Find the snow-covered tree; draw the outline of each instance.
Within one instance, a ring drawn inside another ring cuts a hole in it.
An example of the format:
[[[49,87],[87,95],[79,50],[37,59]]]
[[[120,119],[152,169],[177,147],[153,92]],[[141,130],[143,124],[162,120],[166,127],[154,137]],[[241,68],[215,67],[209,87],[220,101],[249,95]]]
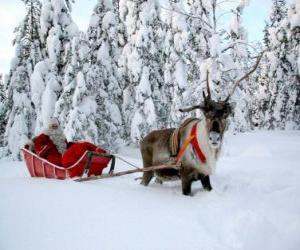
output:
[[[124,94],[123,111],[124,109],[127,132],[130,136],[133,142],[137,142],[147,133],[151,130],[157,127],[158,114],[161,110],[159,94],[163,83],[162,72],[161,73],[162,65],[161,53],[162,47],[162,33],[161,35],[162,26],[159,14],[160,10],[157,1],[149,0],[141,0],[137,1],[122,1],[121,6],[121,16],[125,24],[127,33],[128,41],[123,50],[123,66],[127,71],[127,85],[124,90]]]
[[[65,132],[68,140],[72,141],[81,140],[86,140],[94,143],[99,144],[98,129],[96,124],[97,114],[97,104],[95,98],[95,88],[91,85],[91,81],[86,81],[85,74],[80,70],[77,75],[76,83],[76,87],[72,99],[72,108],[70,111],[65,128]],[[89,73],[95,73],[97,72],[89,71]],[[91,76],[87,75],[87,79]]]
[[[286,128],[300,129],[300,1],[293,0],[288,10],[288,19],[287,26],[288,30],[289,48],[290,48],[289,59],[292,69],[289,81],[290,85],[290,90],[288,103],[289,111],[287,115],[287,121]]]
[[[40,39],[40,26],[39,22],[40,14],[40,2],[36,0],[24,0],[26,11],[25,17],[18,27],[15,30],[16,35],[13,42],[15,46],[15,56],[11,63],[10,71],[7,80],[6,85],[8,89],[8,96],[6,105],[7,111],[6,122],[5,143],[15,159],[20,158],[20,149],[28,140],[32,135],[34,125],[35,113],[31,100],[30,77],[36,64],[44,58],[44,54],[43,45]]]
[[[165,119],[165,126],[170,127],[178,126],[185,116],[179,112],[179,108],[182,108],[185,103],[190,99],[187,95],[188,84],[187,53],[187,47],[189,34],[188,31],[188,17],[177,12],[182,9],[182,3],[171,2],[168,6],[162,10],[162,14],[164,23],[164,32],[165,34],[164,39],[163,58],[164,64],[163,68],[164,78],[164,83],[162,89],[161,100],[164,107],[162,115]]]
[[[263,87],[265,95],[254,95],[263,99],[259,100],[260,106],[256,108],[256,117],[265,117],[260,127],[264,127],[270,129],[281,128],[279,129],[294,128],[298,126],[299,122],[296,117],[299,112],[299,105],[297,99],[299,96],[299,70],[297,65],[297,61],[299,57],[299,39],[297,35],[299,36],[299,21],[294,22],[299,16],[299,9],[297,12],[297,4],[292,3],[287,13],[287,9],[285,5],[285,1],[274,0],[270,21],[265,30],[268,38],[263,41],[267,42],[264,44],[268,51],[264,59],[265,63],[261,66],[260,75],[258,79],[259,92]]]
[[[5,88],[3,80],[3,77],[1,73],[0,75],[0,121],[1,119],[0,128],[0,147],[4,145],[4,138],[5,128],[5,124],[6,108],[7,99],[6,97]]]
[[[272,27],[278,27],[279,24],[286,16],[287,11],[286,0],[273,0],[271,13],[269,19],[268,23],[267,21],[263,32],[264,30],[264,39],[263,39],[265,47],[269,49],[271,48],[270,40],[271,38],[269,29]]]
[[[116,2],[113,2],[106,0],[99,0],[93,11],[87,33],[87,39],[89,40],[91,48],[91,65],[86,78],[87,83],[91,85],[94,91],[95,99],[97,104],[96,109],[96,117],[95,121],[98,132],[98,143],[112,150],[116,149],[117,146],[124,134],[124,122],[121,114],[122,102],[122,91],[120,86],[121,78],[118,69],[118,62],[121,51],[120,44],[123,42],[119,40],[119,25],[120,23],[117,11],[117,7],[112,4]]]
[[[227,61],[227,69],[223,74],[225,78],[225,82],[233,83],[242,76],[246,74],[253,66],[250,59],[251,54],[250,49],[255,51],[253,53],[257,54],[259,50],[254,47],[254,45],[250,45],[248,41],[247,32],[243,25],[242,20],[244,9],[246,8],[247,2],[242,0],[236,7],[233,11],[232,21],[231,19],[228,41],[229,43],[226,48],[228,53],[223,53],[230,57]],[[231,129],[235,131],[243,132],[250,129],[250,119],[249,121],[250,106],[251,94],[250,96],[251,83],[250,79],[249,79],[238,86],[232,98],[236,105],[234,115],[231,119]],[[228,84],[228,86],[223,86],[226,88],[232,88],[232,84]]]
[[[62,81],[64,87],[61,94],[59,98],[55,104],[55,111],[54,116],[64,123],[68,122],[67,121],[67,117],[69,113],[72,108],[72,102],[73,96],[77,83],[77,75],[86,66],[90,59],[89,52],[90,54],[90,48],[89,43],[84,33],[80,31],[79,35],[74,37],[71,42],[67,44],[66,48],[67,60],[65,70]]]
[[[286,17],[286,8],[278,4],[278,1],[274,0],[273,3],[273,11],[270,18],[271,22],[268,33],[270,37],[270,50],[267,54],[269,68],[266,73],[267,73],[269,83],[267,83],[269,93],[270,93],[269,97],[267,110],[265,118],[265,126],[272,129],[277,128],[284,128],[286,120],[285,119],[287,104],[287,88],[290,69],[290,64],[287,57],[288,53],[288,46],[287,31],[282,25],[283,17]]]
[[[47,58],[39,66],[36,70],[41,69],[41,72],[35,72],[35,76],[43,76],[43,81],[40,83],[35,81],[31,82],[33,90],[32,91],[40,93],[40,95],[36,95],[34,99],[35,106],[37,107],[37,125],[35,131],[37,133],[47,124],[49,119],[55,112],[55,108],[56,102],[59,98],[65,86],[63,81],[67,68],[67,64],[70,60],[71,54],[70,43],[75,36],[78,35],[78,29],[71,17],[71,3],[67,0],[44,0],[42,4],[40,23],[41,23],[41,38],[43,43],[46,44],[46,48]],[[65,119],[60,121],[64,123]],[[38,87],[41,90],[37,90]],[[59,108],[63,108],[60,105]]]

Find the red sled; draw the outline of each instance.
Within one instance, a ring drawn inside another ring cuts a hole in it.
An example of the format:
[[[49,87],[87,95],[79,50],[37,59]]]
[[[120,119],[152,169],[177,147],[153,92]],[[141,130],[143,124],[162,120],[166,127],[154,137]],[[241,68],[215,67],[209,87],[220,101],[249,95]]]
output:
[[[85,152],[78,161],[71,166],[66,168],[54,164],[40,157],[33,152],[29,150],[29,145],[25,145],[22,150],[24,157],[25,162],[31,176],[32,177],[43,177],[48,178],[59,179],[63,180],[68,178],[81,177],[85,175],[89,177],[92,176],[98,176],[102,174],[103,169],[107,167],[111,160],[111,166],[108,174],[112,174],[114,170],[115,160],[115,156],[108,154],[102,154],[92,151],[85,151]]]

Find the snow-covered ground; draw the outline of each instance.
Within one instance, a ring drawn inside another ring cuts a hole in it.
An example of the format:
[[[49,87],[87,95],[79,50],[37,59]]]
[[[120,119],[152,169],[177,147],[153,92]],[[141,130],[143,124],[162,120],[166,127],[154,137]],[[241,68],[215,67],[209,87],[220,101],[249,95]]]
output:
[[[29,177],[24,162],[0,161],[0,250],[51,250],[148,249],[263,249],[286,249],[300,249],[300,131],[296,132],[256,132],[227,136],[222,156],[218,164],[217,173],[212,179],[213,191],[209,192],[203,190],[200,183],[193,184],[193,197],[182,196],[179,181],[161,185],[153,183],[148,187],[144,187],[134,180],[139,174],[83,183],[43,179],[34,179]],[[125,148],[119,155],[126,156],[127,160],[140,165],[141,160],[137,149]],[[116,169],[123,170],[127,166],[118,160]]]

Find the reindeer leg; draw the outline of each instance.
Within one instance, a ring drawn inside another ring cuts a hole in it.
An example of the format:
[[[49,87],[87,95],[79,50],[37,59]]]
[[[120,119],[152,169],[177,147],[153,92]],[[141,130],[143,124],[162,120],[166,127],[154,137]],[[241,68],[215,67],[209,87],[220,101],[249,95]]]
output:
[[[182,177],[181,182],[182,180],[182,191],[183,195],[190,195],[191,193],[191,187],[192,181],[191,181],[187,179]]]
[[[199,178],[202,184],[204,189],[208,191],[211,191],[212,189],[210,182],[210,179],[208,175],[206,176],[202,174],[199,174],[198,176],[198,180]]]
[[[182,187],[182,193],[185,195],[189,195],[191,194],[191,190],[192,182],[196,179],[194,179],[193,175],[191,175],[190,171],[186,171],[182,170],[180,173],[181,177]]]
[[[150,172],[144,172],[143,175],[142,179],[141,184],[145,186],[149,186],[148,185],[153,177],[154,173],[153,171],[148,171]]]
[[[146,146],[141,146],[141,150],[143,161],[143,167],[145,168],[149,167],[153,165],[152,163],[152,159],[153,153],[152,155],[152,150],[148,150],[150,149]],[[154,171],[150,171],[146,172],[143,172],[143,175],[142,180],[140,184],[145,185],[143,186],[148,186],[148,185],[153,177],[154,175]]]

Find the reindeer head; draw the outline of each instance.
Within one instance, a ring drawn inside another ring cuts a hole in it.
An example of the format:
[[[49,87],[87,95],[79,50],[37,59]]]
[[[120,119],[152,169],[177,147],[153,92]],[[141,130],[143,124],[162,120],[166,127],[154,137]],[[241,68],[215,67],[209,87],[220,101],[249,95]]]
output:
[[[249,77],[249,75],[253,73],[256,69],[264,53],[264,50],[257,58],[256,64],[254,66],[251,70],[237,81],[228,96],[224,101],[216,101],[212,100],[211,95],[209,84],[209,75],[207,71],[206,81],[207,87],[207,96],[203,91],[203,96],[204,100],[201,104],[185,109],[180,109],[181,112],[187,112],[191,111],[195,109],[201,109],[206,119],[207,128],[207,132],[209,136],[209,142],[212,148],[219,148],[221,145],[226,126],[226,121],[229,115],[233,113],[234,104],[229,103],[230,96],[231,97],[239,83],[245,79]]]
[[[225,130],[227,126],[227,117],[233,113],[233,105],[228,102],[220,101],[215,101],[206,96],[205,95],[203,91],[204,100],[203,104],[198,106],[202,111],[206,119],[206,126],[209,137],[209,142],[212,148],[218,148],[222,145],[221,144]]]
[[[211,99],[210,91],[208,86],[208,93],[207,97],[203,91],[204,101],[199,105],[186,109],[180,109],[181,112],[187,112],[191,111],[195,109],[200,109],[203,113],[205,117],[206,123],[206,127],[209,141],[211,148],[219,148],[221,145],[223,137],[227,123],[227,119],[229,115],[233,113],[233,106],[227,101],[215,101]]]

